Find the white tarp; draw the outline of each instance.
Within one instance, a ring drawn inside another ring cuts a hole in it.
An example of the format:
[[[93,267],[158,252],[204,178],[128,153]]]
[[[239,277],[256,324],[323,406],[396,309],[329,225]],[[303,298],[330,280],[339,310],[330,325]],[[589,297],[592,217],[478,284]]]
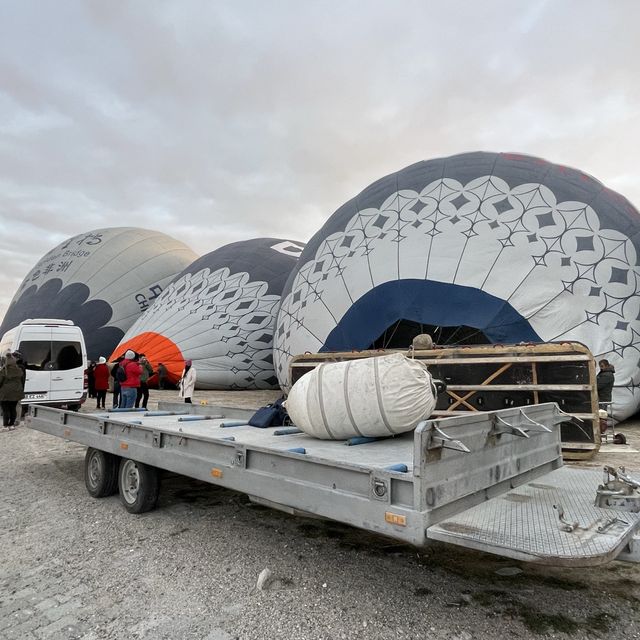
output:
[[[308,434],[317,438],[341,440],[356,436],[380,437],[402,433],[414,429],[421,420],[427,418],[435,408],[436,394],[434,386],[425,365],[418,361],[409,359],[401,353],[391,355],[334,363],[323,363],[301,378],[293,385],[286,403],[287,410],[294,424]]]

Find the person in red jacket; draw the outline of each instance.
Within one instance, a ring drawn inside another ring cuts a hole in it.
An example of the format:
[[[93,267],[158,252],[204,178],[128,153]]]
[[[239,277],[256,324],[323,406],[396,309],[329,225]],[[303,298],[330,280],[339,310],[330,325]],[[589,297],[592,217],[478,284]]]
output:
[[[142,371],[142,367],[138,362],[136,353],[131,350],[127,350],[125,354],[125,358],[120,365],[124,372],[124,380],[120,382],[121,390],[121,397],[120,408],[133,408],[137,394],[137,390],[140,386],[140,378]]]
[[[96,409],[105,409],[105,403],[106,395],[109,385],[109,375],[110,373],[104,357],[100,357],[94,371],[94,382],[97,402]]]

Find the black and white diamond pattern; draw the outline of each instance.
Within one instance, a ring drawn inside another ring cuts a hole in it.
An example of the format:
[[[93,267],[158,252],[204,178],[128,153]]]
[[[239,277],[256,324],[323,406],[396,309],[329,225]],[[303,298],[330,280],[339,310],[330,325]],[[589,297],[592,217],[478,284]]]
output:
[[[192,359],[197,367],[199,388],[263,389],[273,388],[274,369],[272,359],[273,333],[280,296],[267,293],[267,282],[251,281],[248,272],[230,274],[228,267],[212,271],[206,269],[185,275],[167,287],[145,314],[130,329],[124,340],[149,331],[164,335],[179,347],[185,359]]]
[[[320,350],[330,333],[353,304],[374,287],[396,279],[429,279],[475,287],[509,302],[531,325],[543,340],[578,340],[590,346],[599,357],[613,356],[620,378],[629,377],[637,370],[623,360],[628,349],[640,349],[640,295],[640,272],[631,240],[617,230],[601,229],[598,214],[590,205],[578,202],[558,202],[553,192],[544,184],[510,185],[495,176],[483,176],[463,184],[450,177],[429,182],[419,193],[406,190],[389,194],[379,207],[364,209],[339,224],[340,229],[322,240],[313,258],[300,265],[288,293],[283,297],[274,344],[274,366],[282,386],[288,386],[288,363],[293,354]]]

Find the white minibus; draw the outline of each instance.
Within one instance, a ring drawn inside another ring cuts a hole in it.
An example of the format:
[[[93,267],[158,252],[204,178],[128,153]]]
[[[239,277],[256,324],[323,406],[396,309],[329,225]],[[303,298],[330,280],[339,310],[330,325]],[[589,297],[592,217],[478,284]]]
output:
[[[3,358],[7,352],[19,352],[26,370],[25,395],[22,404],[26,405],[35,403],[66,408],[72,410],[78,410],[87,397],[87,355],[82,330],[68,319],[26,319],[16,327],[6,332],[0,341],[0,354]]]

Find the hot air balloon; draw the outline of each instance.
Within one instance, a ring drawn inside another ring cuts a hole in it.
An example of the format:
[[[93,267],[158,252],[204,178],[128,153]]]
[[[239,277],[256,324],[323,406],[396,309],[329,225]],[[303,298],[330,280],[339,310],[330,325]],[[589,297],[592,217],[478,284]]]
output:
[[[273,368],[273,329],[283,287],[303,248],[301,244],[284,239],[260,238],[229,244],[201,257],[179,274],[141,318],[132,326],[114,352],[115,358],[129,348],[142,353],[155,365],[161,362],[166,366],[171,380],[177,381],[187,359],[192,360],[197,372],[197,389],[271,389],[279,387]]]
[[[337,210],[307,244],[284,289],[274,337],[274,362],[281,385],[288,387],[288,361],[299,353],[384,347],[407,347],[416,333],[431,333],[439,344],[504,343],[575,340],[586,344],[597,358],[606,358],[617,368],[614,406],[618,419],[636,412],[640,399],[640,305],[637,251],[640,240],[640,216],[628,201],[585,173],[524,155],[475,152],[421,162],[378,180]]]
[[[71,320],[83,330],[89,359],[96,359],[102,355],[108,356],[121,339],[126,331],[160,294],[166,285],[187,265],[197,257],[186,245],[160,232],[138,228],[121,227],[98,229],[72,237],[48,252],[26,276],[11,302],[0,329],[1,334],[29,318],[55,318]]]

